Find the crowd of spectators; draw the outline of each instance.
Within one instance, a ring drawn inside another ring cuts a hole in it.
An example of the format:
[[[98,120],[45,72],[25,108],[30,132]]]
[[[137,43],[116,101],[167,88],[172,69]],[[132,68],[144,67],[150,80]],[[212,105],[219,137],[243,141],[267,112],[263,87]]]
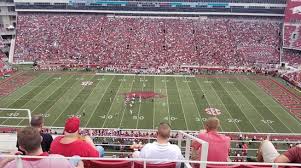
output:
[[[265,64],[279,63],[279,43],[280,21],[262,19],[258,18],[239,19],[231,18],[209,18],[157,17],[133,17],[117,16],[113,17],[94,14],[19,14],[18,21],[15,56],[15,61],[37,61],[42,69],[51,67],[52,68],[86,66],[97,67],[118,70],[147,69],[150,71],[165,70],[167,69],[175,71],[182,65],[201,65],[229,67],[232,66],[251,66],[258,63]]]
[[[300,88],[301,88],[301,71],[295,71],[297,72],[288,73],[284,75],[284,79],[285,79],[291,83],[295,86],[296,86]]]
[[[151,159],[166,159],[162,161],[157,160],[149,163],[156,164],[168,163],[168,160],[183,160],[181,150],[177,145],[173,145],[178,141],[171,140],[179,135],[172,132],[170,125],[166,123],[160,123],[157,131],[140,130],[131,131],[115,129],[91,130],[79,130],[80,122],[79,118],[73,117],[67,119],[63,131],[54,132],[58,134],[62,133],[64,135],[56,136],[53,141],[50,133],[54,130],[47,129],[43,129],[43,118],[39,115],[33,115],[31,122],[31,127],[22,128],[17,131],[17,147],[24,155],[35,156],[62,157],[60,156],[73,157],[69,161],[65,159],[59,159],[59,162],[54,162],[47,158],[41,159],[23,159],[23,167],[31,167],[33,164],[39,167],[55,168],[58,163],[62,167],[74,168],[75,167],[82,168],[92,163],[88,161],[80,162],[80,157],[104,157],[104,148],[101,146],[96,146],[89,135],[107,136],[107,138],[124,139],[124,141],[118,144],[123,145],[127,140],[126,136],[133,136],[137,141],[130,141],[128,151],[132,154],[124,155],[122,154],[118,157],[129,157]],[[248,150],[248,143],[250,146],[252,141],[263,141],[259,148],[258,160],[253,161],[289,163],[287,162],[300,163],[301,146],[289,144],[288,149],[283,155],[280,155],[272,143],[259,136],[253,136],[251,140],[247,135],[226,136],[217,132],[220,122],[217,118],[213,117],[207,120],[205,124],[205,130],[200,132],[197,137],[209,143],[208,157],[208,161],[221,161],[225,162],[230,161],[229,155],[231,151],[230,142],[230,138],[242,141],[236,144],[235,148],[240,149],[239,151],[235,151],[236,156],[233,161],[245,161]],[[193,152],[192,160],[200,160],[202,146],[193,140],[192,145]],[[0,159],[0,167],[10,168],[15,167],[17,163],[11,158]],[[147,139],[149,142],[143,142],[138,137]],[[180,167],[180,164],[174,164],[174,167]],[[192,132],[189,134],[195,134],[198,132]],[[199,167],[198,164],[193,166]],[[14,132],[16,130],[10,130]]]
[[[301,37],[300,35],[301,31],[301,27],[300,25],[288,24],[285,23],[284,26],[283,44],[283,46],[286,48],[299,49],[300,51],[301,47]]]
[[[301,64],[301,52],[298,50],[294,50],[284,49],[283,52],[282,58],[282,62],[284,62],[288,63],[288,65],[298,68]]]

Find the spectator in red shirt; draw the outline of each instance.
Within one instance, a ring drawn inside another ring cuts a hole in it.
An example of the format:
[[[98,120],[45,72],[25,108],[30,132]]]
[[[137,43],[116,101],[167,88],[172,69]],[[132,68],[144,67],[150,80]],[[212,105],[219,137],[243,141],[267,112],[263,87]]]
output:
[[[52,143],[50,148],[50,152],[53,154],[60,154],[67,157],[77,156],[84,157],[99,157],[101,156],[90,137],[86,136],[81,136],[79,133],[80,120],[76,117],[71,117],[66,120],[64,134],[65,135],[56,137]]]
[[[226,162],[229,160],[228,156],[230,149],[230,138],[217,132],[220,125],[220,123],[219,119],[215,117],[211,117],[210,119],[209,117],[205,124],[205,132],[201,132],[198,136],[198,138],[199,138],[207,142],[208,142],[209,147],[208,148],[208,156],[207,160],[210,161],[222,162]],[[196,141],[193,141],[192,144],[193,153],[197,153],[197,157],[196,159],[200,160],[201,150],[201,144]]]

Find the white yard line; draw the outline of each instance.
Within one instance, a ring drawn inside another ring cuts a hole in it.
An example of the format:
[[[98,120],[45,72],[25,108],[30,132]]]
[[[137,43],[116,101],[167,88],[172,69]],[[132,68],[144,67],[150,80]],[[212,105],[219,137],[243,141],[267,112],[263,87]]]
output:
[[[140,115],[141,107],[142,100],[140,103],[139,101],[138,115],[137,116],[136,129],[138,128],[139,119]],[[144,87],[145,75],[144,77],[143,75],[144,79],[143,77],[143,84],[141,92],[142,91],[143,93]]]
[[[86,103],[89,97],[90,95],[91,97],[91,95],[96,88],[100,85],[101,81],[97,81],[98,83],[92,90],[87,97],[80,108],[77,112],[76,115],[81,112],[82,109],[84,104]]]
[[[155,101],[154,99],[153,106],[153,129],[155,129],[155,112],[156,114],[155,107]],[[154,90],[153,88],[154,93],[156,93],[155,84],[155,76],[154,79],[152,80],[154,80],[153,84],[154,86]],[[161,94],[161,93],[160,92],[160,94]]]
[[[45,110],[44,114],[47,114],[49,110],[50,111],[53,107],[56,107],[54,105],[59,102],[61,102],[59,101],[63,98],[64,94],[68,92],[68,90],[72,88],[75,83],[75,81],[67,90],[54,104],[46,111]]]
[[[220,83],[221,87],[223,87],[224,89],[234,102],[234,103],[239,104],[236,100],[231,97],[231,93],[226,89],[227,88],[222,86],[224,85],[221,83],[219,79],[216,80]],[[244,112],[242,108],[241,110],[241,108],[238,104],[237,106],[245,117],[247,120],[248,118],[247,116]],[[254,131],[259,132],[255,126],[254,126],[250,120],[247,121],[252,125],[252,127],[256,130]]]
[[[56,91],[68,81],[71,77],[69,77],[69,78],[65,80],[62,84],[56,87],[56,89],[52,89],[54,90],[49,94],[45,100],[40,102],[32,111],[31,109],[32,114],[43,102],[47,101],[48,98]],[[41,92],[43,92],[44,89],[46,89],[52,85],[54,82],[52,82],[52,84],[51,84],[45,88],[41,91],[38,95],[42,93]],[[17,125],[18,126],[22,123],[24,119],[20,121]],[[27,101],[26,105],[28,103]],[[44,112],[43,114],[45,114]]]
[[[25,95],[34,89],[33,87],[32,89],[31,89],[26,92],[20,97],[16,100],[17,101],[12,102],[8,105],[6,106],[8,107],[13,104],[19,100]],[[42,83],[51,77],[52,75],[48,77],[41,81],[41,83]],[[1,125],[3,125],[3,123],[4,123],[9,119],[5,119],[2,123],[1,121]]]
[[[108,85],[103,93],[102,97],[101,98],[95,107],[92,114],[91,113],[90,117],[86,123],[85,127],[87,127],[87,126],[92,118],[94,114],[95,113],[98,106],[101,102],[107,90],[110,86],[112,82],[115,77],[116,76],[112,77],[112,78]]]
[[[166,81],[167,81],[166,77],[164,78],[165,82],[164,81],[165,85],[165,89],[166,93],[167,105],[168,116],[169,124],[172,126],[170,119],[170,114],[169,107],[169,103],[168,94]]]
[[[122,117],[120,121],[119,129],[120,128],[121,128],[123,121],[124,116],[126,108],[126,106],[123,110]],[[133,78],[130,91],[131,93],[132,89],[134,83],[136,79],[136,76],[134,76],[134,80]]]
[[[263,92],[270,96],[271,96],[272,101],[276,103],[274,104],[278,104],[274,106],[277,107],[279,107],[280,106],[282,110],[286,111],[292,119],[296,121],[298,123],[300,123],[300,119],[299,121],[296,117],[292,116],[294,115],[289,112],[291,111],[288,111],[289,109],[286,110],[281,104],[274,99],[272,95],[269,94],[260,87],[257,86],[259,85],[256,85],[253,81],[253,84],[254,86],[259,88],[263,90]]]
[[[115,95],[112,101],[112,103],[109,109],[107,114],[106,115],[105,119],[102,126],[103,129],[105,125],[108,117],[107,118],[108,114],[110,114],[113,104],[115,100],[120,89],[120,87],[124,81],[125,76],[123,76],[122,80]]]
[[[219,94],[218,96],[214,88],[210,85],[210,87],[213,89],[210,89],[214,91],[216,95],[219,99],[222,104],[220,105],[224,106],[224,107],[226,111],[230,116],[232,118],[231,114],[230,114],[225,106],[222,102],[219,96]],[[204,90],[199,82],[198,78],[196,78],[196,81],[198,85],[201,89],[204,94],[206,95]],[[207,102],[210,108],[211,108],[211,105],[207,99]],[[241,132],[239,128],[235,122],[235,124],[236,126],[240,132]],[[221,130],[223,131],[223,127],[220,125]],[[206,79],[207,81],[207,78],[203,78]]]
[[[260,115],[262,119],[265,119],[261,114],[253,105],[245,96],[241,91],[234,86],[235,89],[240,92],[240,94],[244,97],[246,98],[244,99],[248,100],[246,102],[256,111],[258,115]],[[269,127],[274,131],[272,132],[276,132],[271,125],[267,123]],[[229,79],[226,80],[231,81]],[[238,78],[237,80],[239,80]]]
[[[180,95],[180,93],[178,89],[178,83],[176,79],[175,80],[176,86],[178,94],[181,104],[182,112],[184,116],[184,120],[186,125],[186,130],[189,130],[186,117],[185,112],[183,107],[183,103],[182,99]]]
[[[29,92],[35,88],[35,86],[29,86],[27,85],[31,85],[31,83],[39,79],[40,80],[39,78],[41,78],[39,77],[43,75],[40,75],[34,79],[33,80],[29,82],[24,85],[22,85],[19,89],[18,87],[15,91],[11,92],[8,96],[7,94],[7,97],[5,97],[1,100],[5,99],[3,100],[9,100],[9,104],[8,106],[12,104],[18,100],[21,98],[15,99],[8,98],[9,96],[15,93],[21,93],[22,96],[20,97],[22,97]],[[29,90],[24,93],[23,94],[20,90],[20,88],[24,88],[22,87],[27,87],[32,89]],[[12,99],[14,102],[11,102]],[[34,87],[32,88],[30,87]],[[5,106],[7,106],[6,104]]]
[[[198,112],[197,112],[203,126],[204,129],[205,127],[204,123],[201,116],[201,114],[200,116],[201,110],[200,112],[196,104],[196,101],[193,95],[189,85],[190,84],[186,83],[188,88],[189,88],[190,94],[192,96],[194,103],[193,103],[195,106]],[[187,82],[186,76],[185,79]]]
[[[20,98],[27,94],[27,93],[31,91],[36,87],[33,87],[33,88],[23,93],[22,94],[18,99],[6,99],[9,100],[16,100],[12,102],[11,101],[8,105],[4,105],[7,107],[11,105],[19,100],[20,100]],[[29,84],[37,80],[38,80],[39,77],[37,77],[37,78],[28,83],[23,86],[23,87],[27,87],[31,88],[28,86],[25,85],[31,85]],[[48,79],[50,77],[46,78],[44,80],[43,79],[41,83]],[[15,92],[16,92],[20,92],[18,88]],[[10,94],[10,95],[14,93],[14,92]]]
[[[245,86],[249,91],[253,93],[253,96],[254,94],[256,98],[260,100],[260,103],[261,101],[263,105],[272,112],[273,115],[284,125],[285,125],[286,128],[288,128],[289,131],[291,131],[291,133],[295,133],[288,127],[287,126],[287,124],[283,123],[281,119],[280,121],[280,118],[276,115],[274,114],[273,110],[272,110],[268,107],[266,105],[252,90],[247,86],[241,82],[241,84]]]
[[[85,87],[82,87],[79,91],[76,96],[74,96],[68,105],[67,104],[63,110],[62,108],[62,111],[58,117],[52,122],[51,126],[52,128],[55,123],[60,117],[68,107],[74,100],[81,92]],[[64,95],[60,97],[60,98],[55,104],[59,102],[60,102],[60,101],[64,96]],[[93,76],[88,79],[86,80],[89,80],[93,78],[95,76]],[[64,93],[66,94],[68,92]],[[50,110],[49,108],[48,112]],[[74,83],[76,83],[75,81]],[[71,86],[70,88],[72,88]],[[52,107],[54,107],[53,105]]]

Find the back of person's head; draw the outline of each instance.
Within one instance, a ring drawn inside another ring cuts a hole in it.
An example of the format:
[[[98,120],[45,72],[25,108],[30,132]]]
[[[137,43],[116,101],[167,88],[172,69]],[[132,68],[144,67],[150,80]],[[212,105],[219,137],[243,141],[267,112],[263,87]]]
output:
[[[65,123],[65,126],[64,131],[65,135],[76,134],[78,134],[79,130],[80,123],[80,119],[77,117],[70,117],[72,118],[68,118]]]
[[[24,127],[26,128],[21,128],[17,133],[17,140],[20,147],[20,148],[28,153],[33,152],[40,148],[41,147],[41,143],[42,139],[40,133],[38,129],[33,127]]]
[[[157,133],[158,137],[162,138],[163,139],[168,139],[170,136],[171,128],[169,124],[167,123],[162,122],[162,123],[159,124],[158,131]]]
[[[33,117],[32,115],[31,122],[30,123],[32,127],[41,128],[43,127],[44,121],[43,116],[41,115],[34,115]]]
[[[218,118],[214,117],[209,117],[211,118],[208,118],[205,124],[205,127],[207,131],[213,131],[217,130],[220,125],[220,122]]]

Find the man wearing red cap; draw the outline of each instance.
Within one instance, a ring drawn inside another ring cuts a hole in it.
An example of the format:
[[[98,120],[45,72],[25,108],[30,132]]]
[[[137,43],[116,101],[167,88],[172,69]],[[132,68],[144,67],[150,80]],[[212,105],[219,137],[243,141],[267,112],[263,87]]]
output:
[[[79,134],[79,130],[80,122],[79,118],[75,117],[71,117],[66,120],[64,134],[63,136],[56,137],[52,143],[50,149],[50,153],[55,154],[60,154],[66,157],[78,156],[83,157],[99,157],[100,155],[92,141],[91,138],[86,136],[84,137]]]

